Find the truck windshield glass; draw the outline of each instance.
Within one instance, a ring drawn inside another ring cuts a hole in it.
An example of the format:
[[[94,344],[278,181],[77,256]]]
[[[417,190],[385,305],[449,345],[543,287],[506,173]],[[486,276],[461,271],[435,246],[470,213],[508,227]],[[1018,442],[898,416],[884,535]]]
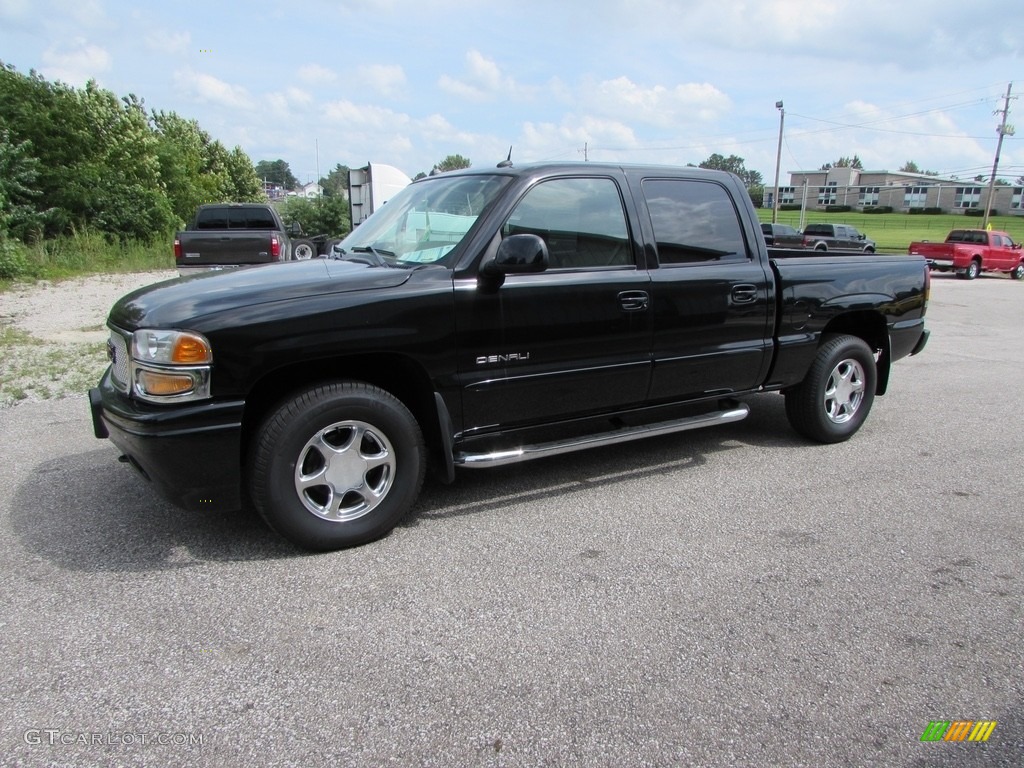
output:
[[[354,230],[339,246],[347,252],[368,251],[377,255],[387,264],[396,266],[439,263],[460,244],[481,214],[508,182],[508,177],[492,175],[434,177],[409,185]]]

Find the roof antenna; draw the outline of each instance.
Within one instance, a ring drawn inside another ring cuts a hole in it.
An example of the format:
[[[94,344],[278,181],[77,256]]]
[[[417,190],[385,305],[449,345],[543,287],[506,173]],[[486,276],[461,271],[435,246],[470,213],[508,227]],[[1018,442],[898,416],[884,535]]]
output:
[[[512,148],[511,144],[508,153],[507,159],[502,161],[498,163],[497,168],[503,168],[512,167],[513,165],[511,160]]]

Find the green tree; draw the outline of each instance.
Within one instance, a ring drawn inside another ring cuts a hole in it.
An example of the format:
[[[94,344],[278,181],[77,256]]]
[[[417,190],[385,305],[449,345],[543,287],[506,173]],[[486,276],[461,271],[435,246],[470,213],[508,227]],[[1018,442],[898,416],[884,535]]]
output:
[[[908,173],[913,173],[917,174],[921,173],[920,169],[916,163],[912,160],[908,160],[903,166],[899,168],[899,172]]]
[[[449,155],[440,162],[435,167],[438,172],[447,172],[455,170],[465,169],[471,167],[471,161],[460,154]]]
[[[319,183],[323,189],[324,197],[345,197],[348,193],[349,173],[350,169],[347,165],[343,165],[339,163],[324,177],[320,178]]]
[[[255,175],[262,181],[280,186],[289,191],[294,190],[299,184],[298,180],[293,174],[287,162],[281,159],[270,161],[262,160],[255,164]]]
[[[833,163],[827,163],[822,166],[820,170],[828,170],[834,167],[837,168],[852,168],[860,170],[863,170],[863,164],[859,157],[856,154],[851,157],[840,157]]]
[[[311,199],[298,196],[288,198],[278,206],[279,212],[287,226],[297,222],[305,235],[327,235],[331,237],[342,237],[352,230],[348,201],[342,196],[327,196]]]
[[[34,200],[39,194],[36,184],[39,174],[39,160],[30,154],[30,142],[26,140],[16,144],[11,143],[9,134],[0,119],[0,239],[8,235],[27,240],[36,238],[41,234],[42,217],[35,207]]]
[[[746,170],[744,159],[735,155],[731,155],[727,158],[715,152],[698,165],[701,168],[726,171],[737,175],[743,182],[746,187],[755,187],[763,184],[762,176],[759,171]]]

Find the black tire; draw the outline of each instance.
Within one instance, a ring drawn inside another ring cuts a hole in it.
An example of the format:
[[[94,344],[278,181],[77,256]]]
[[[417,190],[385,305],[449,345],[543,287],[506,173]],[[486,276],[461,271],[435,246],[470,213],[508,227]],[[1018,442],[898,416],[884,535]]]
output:
[[[981,271],[981,267],[980,263],[977,259],[973,259],[961,274],[962,277],[967,280],[973,280],[978,277]]]
[[[312,258],[317,255],[317,249],[313,242],[309,240],[297,240],[292,242],[292,256],[293,260],[307,260]]]
[[[824,252],[828,250],[828,249],[827,245],[823,243],[818,243],[814,248],[815,251],[819,251]]]
[[[1016,265],[1011,271],[1010,274],[1011,279],[1016,280],[1020,280],[1024,279],[1024,263]]]
[[[858,431],[867,417],[872,406],[877,382],[877,373],[875,359],[871,349],[862,339],[848,335],[828,336],[822,344],[803,382],[786,392],[786,414],[793,428],[803,436],[821,443],[835,443],[845,441]]]
[[[294,543],[309,550],[328,551],[362,544],[386,535],[413,506],[423,482],[426,464],[426,449],[419,423],[401,401],[379,388],[359,382],[342,382],[313,387],[285,401],[265,419],[258,431],[250,455],[249,487],[254,506],[270,527]]]

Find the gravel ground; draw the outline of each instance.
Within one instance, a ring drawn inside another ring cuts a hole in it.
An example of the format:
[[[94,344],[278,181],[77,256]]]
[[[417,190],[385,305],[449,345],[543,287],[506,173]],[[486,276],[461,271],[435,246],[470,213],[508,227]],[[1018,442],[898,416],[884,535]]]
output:
[[[139,273],[99,275],[56,282],[20,283],[0,295],[0,344],[3,348],[3,366],[0,372],[0,407],[8,407],[20,402],[35,402],[82,392],[95,384],[107,364],[104,343],[108,334],[103,326],[110,307],[117,299],[134,289],[177,276],[173,269]]]

